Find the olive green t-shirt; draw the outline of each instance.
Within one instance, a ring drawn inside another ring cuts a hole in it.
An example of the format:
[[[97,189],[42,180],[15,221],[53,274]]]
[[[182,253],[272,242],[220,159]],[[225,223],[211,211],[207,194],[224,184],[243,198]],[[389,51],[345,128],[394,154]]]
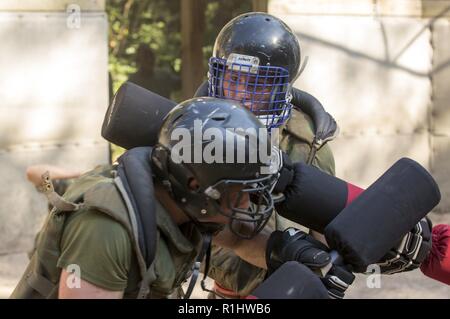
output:
[[[58,267],[65,269],[71,264],[75,264],[79,266],[81,279],[102,288],[113,291],[123,291],[136,288],[138,284],[139,276],[139,270],[129,235],[123,225],[102,213],[90,210],[83,210],[74,213],[68,218],[61,241],[61,254],[57,264]]]

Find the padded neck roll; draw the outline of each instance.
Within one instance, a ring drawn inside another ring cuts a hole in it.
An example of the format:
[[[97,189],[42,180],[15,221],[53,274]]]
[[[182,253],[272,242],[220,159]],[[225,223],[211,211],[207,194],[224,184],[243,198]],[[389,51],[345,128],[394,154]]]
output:
[[[176,104],[176,103],[130,82],[125,82],[116,93],[112,102],[106,112],[102,127],[102,136],[110,142],[126,149],[142,146],[154,146],[157,140],[159,130],[165,116]]]
[[[407,158],[401,158],[376,181],[339,214],[325,229],[325,236],[330,247],[337,250],[342,256],[345,262],[352,265],[358,270],[363,271],[369,265],[376,262],[401,240],[404,235],[409,231],[429,212],[440,202],[440,192],[438,186],[431,175],[419,163]]]

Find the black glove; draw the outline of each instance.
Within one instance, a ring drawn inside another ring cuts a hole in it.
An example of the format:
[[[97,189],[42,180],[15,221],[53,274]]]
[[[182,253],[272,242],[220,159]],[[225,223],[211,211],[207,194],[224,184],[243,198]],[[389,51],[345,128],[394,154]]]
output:
[[[321,278],[322,282],[326,286],[331,298],[343,298],[346,290],[354,280],[354,276],[344,265],[336,265],[330,264],[331,258],[328,252],[328,247],[307,234],[294,228],[289,228],[284,231],[274,231],[271,235],[268,241],[266,251],[266,262],[270,274],[284,263],[290,261],[296,261],[303,264],[312,270],[317,273],[321,273],[324,268],[331,266],[330,270]]]
[[[282,163],[281,167],[279,171],[279,176],[277,181],[272,191],[273,194],[282,194],[286,189],[293,181],[294,177],[294,167],[288,155],[283,151],[281,151],[281,159]],[[282,200],[284,200],[284,196],[283,194]]]
[[[419,267],[426,258],[432,247],[432,239],[431,235],[432,225],[431,221],[427,218],[423,218],[411,231],[404,236],[399,244],[388,252],[377,264],[380,268],[382,274],[391,274],[413,270]]]
[[[340,265],[332,264],[331,268],[325,275],[321,280],[327,288],[330,298],[335,299],[344,299],[345,293],[348,288],[354,281],[355,277],[348,267],[345,265]]]

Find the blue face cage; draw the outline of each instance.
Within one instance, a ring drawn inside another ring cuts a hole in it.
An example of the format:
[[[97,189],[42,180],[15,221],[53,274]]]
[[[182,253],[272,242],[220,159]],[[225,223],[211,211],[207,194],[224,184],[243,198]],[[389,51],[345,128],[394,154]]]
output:
[[[269,129],[281,126],[289,119],[292,109],[289,79],[289,72],[285,68],[273,66],[254,66],[247,64],[228,62],[224,59],[213,57],[209,59],[208,88],[208,94],[212,97],[231,99],[241,102],[245,107],[255,114],[262,123]]]

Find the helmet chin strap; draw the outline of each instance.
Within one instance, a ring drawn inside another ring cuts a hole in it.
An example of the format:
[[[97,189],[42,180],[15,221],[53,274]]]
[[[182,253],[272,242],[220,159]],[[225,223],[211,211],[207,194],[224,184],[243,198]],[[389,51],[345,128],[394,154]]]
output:
[[[202,238],[202,244],[201,249],[193,265],[191,278],[188,287],[184,296],[184,299],[189,299],[192,293],[198,279],[201,267],[201,264],[205,258],[205,266],[203,278],[201,281],[202,290],[212,292],[206,288],[205,281],[207,277],[209,270],[211,252],[211,248],[212,236],[223,229],[226,226],[215,223],[205,222],[200,222],[187,211],[181,207],[183,212],[198,229],[200,231]]]
[[[192,270],[192,276],[185,294],[183,299],[189,299],[192,293],[198,278],[200,272],[201,264],[206,254],[205,267],[204,274],[201,283],[202,288],[205,290],[205,282],[207,275],[209,271],[209,265],[211,252],[212,233],[202,233],[203,240],[201,250],[197,257]]]
[[[189,299],[192,293],[198,279],[201,267],[201,263],[205,260],[205,265],[203,277],[201,281],[201,286],[204,291],[213,292],[212,290],[207,289],[205,281],[209,272],[211,252],[211,246],[212,238],[215,234],[223,229],[226,225],[221,225],[214,223],[210,223],[200,222],[193,217],[187,212],[184,212],[196,226],[200,230],[202,238],[202,246],[200,251],[193,265],[191,279],[183,299]]]

